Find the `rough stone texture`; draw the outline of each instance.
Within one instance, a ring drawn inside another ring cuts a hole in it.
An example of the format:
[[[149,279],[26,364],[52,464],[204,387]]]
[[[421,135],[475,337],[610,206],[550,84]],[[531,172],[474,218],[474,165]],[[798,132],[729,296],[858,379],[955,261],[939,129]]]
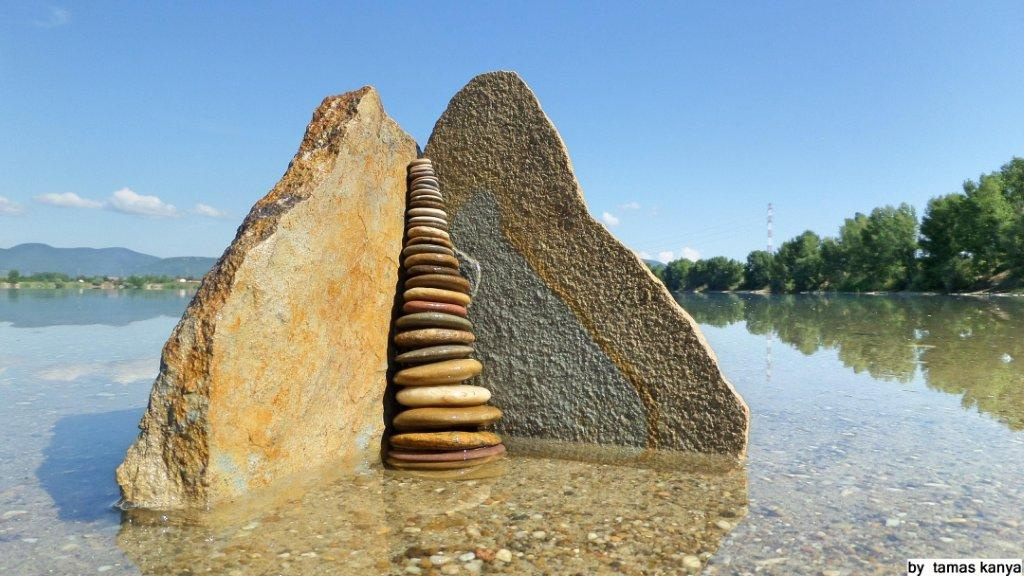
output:
[[[379,461],[380,437],[384,429],[382,406],[388,366],[389,335],[402,246],[406,189],[406,165],[417,156],[417,144],[385,114],[375,89],[366,88],[326,99],[315,112],[298,152],[280,182],[252,208],[232,243],[206,278],[165,346],[161,366],[137,440],[116,472],[125,500],[133,506],[163,509],[203,506],[234,498],[279,479],[336,461],[341,468]]]
[[[478,281],[469,315],[476,331],[478,356],[486,368],[479,382],[493,391],[493,402],[505,412],[496,430],[512,435],[735,455],[745,454],[748,422],[748,408],[720,372],[714,355],[694,322],[635,255],[589,215],[562,140],[529,88],[512,72],[495,72],[476,77],[454,97],[435,127],[425,152],[435,165],[451,220],[451,235],[471,279]]]

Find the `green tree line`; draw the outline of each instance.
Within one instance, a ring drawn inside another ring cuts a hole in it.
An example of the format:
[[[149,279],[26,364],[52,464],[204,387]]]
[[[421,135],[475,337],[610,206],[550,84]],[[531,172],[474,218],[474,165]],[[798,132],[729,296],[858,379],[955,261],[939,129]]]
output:
[[[81,276],[74,278],[62,273],[47,272],[37,273],[26,276],[21,275],[18,270],[9,270],[5,278],[7,283],[12,286],[22,283],[41,283],[52,284],[59,289],[65,285],[82,283],[99,286],[108,282],[122,287],[140,289],[144,288],[148,285],[159,284],[164,285],[176,283],[175,278],[166,276],[148,275],[137,276],[135,275],[117,279],[101,276]]]
[[[906,204],[876,208],[869,214],[858,213],[844,221],[836,236],[823,238],[809,230],[783,243],[775,253],[755,249],[743,262],[721,256],[694,262],[680,258],[654,270],[670,290],[770,290],[774,292],[842,291],[854,292],[916,290],[966,291],[975,289],[1015,287],[1024,279],[1024,158],[1016,157],[996,171],[965,182],[962,191],[930,199],[920,222],[914,208]]]

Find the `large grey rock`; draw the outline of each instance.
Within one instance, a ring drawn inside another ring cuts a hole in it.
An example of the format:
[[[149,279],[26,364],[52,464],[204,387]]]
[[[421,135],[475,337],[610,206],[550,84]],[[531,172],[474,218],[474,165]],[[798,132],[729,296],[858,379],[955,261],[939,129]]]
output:
[[[748,412],[744,402],[721,374],[714,355],[693,320],[639,259],[589,215],[563,142],[530,89],[515,73],[495,72],[476,77],[454,97],[436,125],[425,152],[434,161],[452,222],[452,235],[471,277],[478,271],[478,287],[470,313],[476,331],[479,357],[486,367],[481,381],[494,392],[493,402],[505,412],[498,431],[513,435],[743,456],[747,444]]]
[[[390,331],[404,226],[407,163],[416,157],[417,145],[384,111],[377,92],[370,87],[325,99],[315,113],[298,151],[279,183],[252,208],[232,243],[209,274],[164,347],[161,368],[140,426],[142,432],[116,473],[125,499],[134,506],[163,509],[199,507],[234,499],[278,481],[324,465],[344,469],[379,463],[380,438],[384,428],[382,401],[386,385]]]

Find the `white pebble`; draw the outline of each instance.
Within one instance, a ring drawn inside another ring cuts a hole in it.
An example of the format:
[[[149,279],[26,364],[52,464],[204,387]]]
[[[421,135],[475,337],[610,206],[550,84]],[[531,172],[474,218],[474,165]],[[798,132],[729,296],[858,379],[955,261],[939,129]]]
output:
[[[465,564],[465,569],[471,573],[477,574],[481,572],[483,567],[483,561],[479,559],[475,559]]]
[[[495,552],[495,559],[502,562],[507,563],[512,562],[512,554],[510,550],[503,548]]]
[[[435,566],[441,566],[451,562],[451,558],[441,554],[429,556],[430,563]]]
[[[531,533],[532,538],[537,539],[544,539],[547,535],[545,531],[538,530]]]
[[[474,552],[467,552],[457,557],[460,562],[468,562],[475,559],[476,556]]]
[[[683,556],[682,563],[683,567],[689,569],[700,569],[702,566],[700,559],[696,556],[691,555]]]

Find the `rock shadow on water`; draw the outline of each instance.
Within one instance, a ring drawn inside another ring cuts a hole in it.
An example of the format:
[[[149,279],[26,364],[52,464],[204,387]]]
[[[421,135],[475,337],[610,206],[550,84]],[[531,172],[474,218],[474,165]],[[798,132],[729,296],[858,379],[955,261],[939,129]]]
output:
[[[532,574],[677,573],[683,565],[696,572],[747,513],[747,471],[740,465],[696,466],[694,458],[677,453],[655,454],[635,450],[576,445],[564,449],[551,442],[509,439],[512,455],[506,460],[507,473],[496,477],[458,482],[421,479],[377,468],[356,476],[342,475],[312,485],[310,477],[271,493],[191,516],[187,522],[126,518],[118,537],[118,545],[144,574],[190,573],[243,574],[297,573],[306,575],[401,574],[412,564],[428,572],[432,561],[461,565],[461,572]]]
[[[60,520],[90,522],[117,513],[113,506],[119,498],[119,490],[112,473],[137,434],[137,424],[143,408],[98,413],[70,415],[59,419],[53,429],[52,439],[43,451],[44,460],[35,472],[38,482],[54,501]]]

